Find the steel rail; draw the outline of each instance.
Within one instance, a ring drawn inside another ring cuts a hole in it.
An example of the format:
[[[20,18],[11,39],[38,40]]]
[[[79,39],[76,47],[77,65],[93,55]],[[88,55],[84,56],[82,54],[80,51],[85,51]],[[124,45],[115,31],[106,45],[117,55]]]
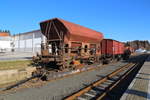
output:
[[[70,96],[67,97],[63,100],[73,100],[82,95],[85,93],[86,93],[91,90],[92,90],[92,88],[97,86],[103,83],[112,77],[121,72],[125,70],[124,69],[128,68],[136,64],[130,63],[129,63],[120,68],[111,73],[105,77],[101,79],[86,87],[75,93]]]
[[[136,64],[134,64],[133,67],[132,67],[126,72],[121,76],[123,77],[121,77],[113,84],[108,88],[107,89],[105,92],[97,97],[96,100],[101,100],[101,99],[105,97],[103,96],[106,96],[108,92],[109,92],[116,86],[124,79],[126,78],[124,77],[128,77],[126,76],[130,74],[129,73],[135,69],[136,65],[138,65],[138,63]]]

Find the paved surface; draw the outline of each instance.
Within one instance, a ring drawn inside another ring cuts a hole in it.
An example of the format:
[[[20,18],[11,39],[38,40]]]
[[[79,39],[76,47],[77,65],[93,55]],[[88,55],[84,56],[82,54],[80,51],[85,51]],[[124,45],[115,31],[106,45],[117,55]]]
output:
[[[7,60],[28,60],[32,59],[33,53],[27,52],[8,52],[6,53],[0,53],[0,61],[1,61],[4,60],[2,61]]]
[[[150,55],[147,60],[145,62],[140,70],[130,85],[124,94],[121,98],[121,100],[150,100]]]
[[[123,63],[119,62],[113,65],[110,65],[106,67],[104,67],[98,70],[94,70],[86,72],[81,73],[73,76],[69,77],[54,81],[50,82],[47,84],[41,87],[37,88],[29,88],[18,91],[12,93],[0,94],[0,100],[61,100],[61,99],[69,94],[73,93],[81,88],[82,88],[94,81],[95,81],[101,78],[109,73],[110,73],[119,68],[120,68],[120,66],[124,65],[127,63]]]

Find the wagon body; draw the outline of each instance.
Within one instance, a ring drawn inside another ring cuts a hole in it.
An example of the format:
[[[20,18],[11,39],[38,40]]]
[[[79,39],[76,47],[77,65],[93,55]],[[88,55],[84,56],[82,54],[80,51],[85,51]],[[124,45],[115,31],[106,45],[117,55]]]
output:
[[[101,52],[103,57],[114,58],[118,58],[118,56],[121,56],[123,54],[124,50],[124,44],[121,42],[115,40],[109,39],[103,39],[101,43],[101,49],[102,51]]]
[[[61,19],[55,18],[53,19],[41,22],[40,25],[42,33],[46,38],[47,39],[43,41],[47,41],[43,44],[41,53],[43,58],[42,58],[44,62],[52,62],[50,61],[60,62],[62,63],[58,63],[62,66],[66,61],[70,61],[71,59],[78,60],[88,59],[92,57],[97,57],[101,55],[101,53],[100,42],[101,42],[103,38],[103,34],[100,32],[98,32],[88,28],[63,20]]]

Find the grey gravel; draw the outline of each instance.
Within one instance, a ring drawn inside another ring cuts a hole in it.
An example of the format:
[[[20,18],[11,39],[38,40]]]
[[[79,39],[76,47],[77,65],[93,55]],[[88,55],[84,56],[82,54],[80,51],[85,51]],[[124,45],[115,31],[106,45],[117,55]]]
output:
[[[60,100],[65,97],[74,92],[79,90],[79,89],[84,87],[93,82],[101,78],[109,73],[110,73],[117,69],[121,66],[126,64],[127,63],[119,62],[118,63],[110,65],[109,65],[106,67],[96,70],[89,71],[87,72],[83,72],[79,74],[69,77],[64,78],[59,80],[49,82],[49,83],[41,87],[37,88],[29,88],[18,91],[12,93],[0,94],[0,100]]]

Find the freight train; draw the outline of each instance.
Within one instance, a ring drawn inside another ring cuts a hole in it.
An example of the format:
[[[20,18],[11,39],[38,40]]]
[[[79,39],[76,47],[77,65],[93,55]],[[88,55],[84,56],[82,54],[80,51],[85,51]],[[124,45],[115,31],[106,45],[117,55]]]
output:
[[[36,57],[34,57],[34,62],[39,62],[43,65],[49,65],[50,67],[54,67],[60,70],[69,69],[76,69],[87,64],[101,63],[105,63],[114,59],[119,60],[123,57],[130,57],[128,56],[123,56],[125,50],[124,45],[124,43],[111,39],[104,39],[104,37],[102,33],[93,30],[64,20],[62,19],[56,18],[52,18],[54,19],[47,20],[40,23],[41,30],[42,34],[46,37],[44,41],[45,41],[41,46],[41,54]],[[127,55],[131,55],[128,51]]]
[[[109,61],[112,61],[114,59],[118,61],[121,60],[121,59],[123,56],[125,48],[124,47],[124,43],[111,39],[103,39],[101,43],[101,49],[102,47],[101,52],[101,56],[104,64],[105,63],[109,63]]]

